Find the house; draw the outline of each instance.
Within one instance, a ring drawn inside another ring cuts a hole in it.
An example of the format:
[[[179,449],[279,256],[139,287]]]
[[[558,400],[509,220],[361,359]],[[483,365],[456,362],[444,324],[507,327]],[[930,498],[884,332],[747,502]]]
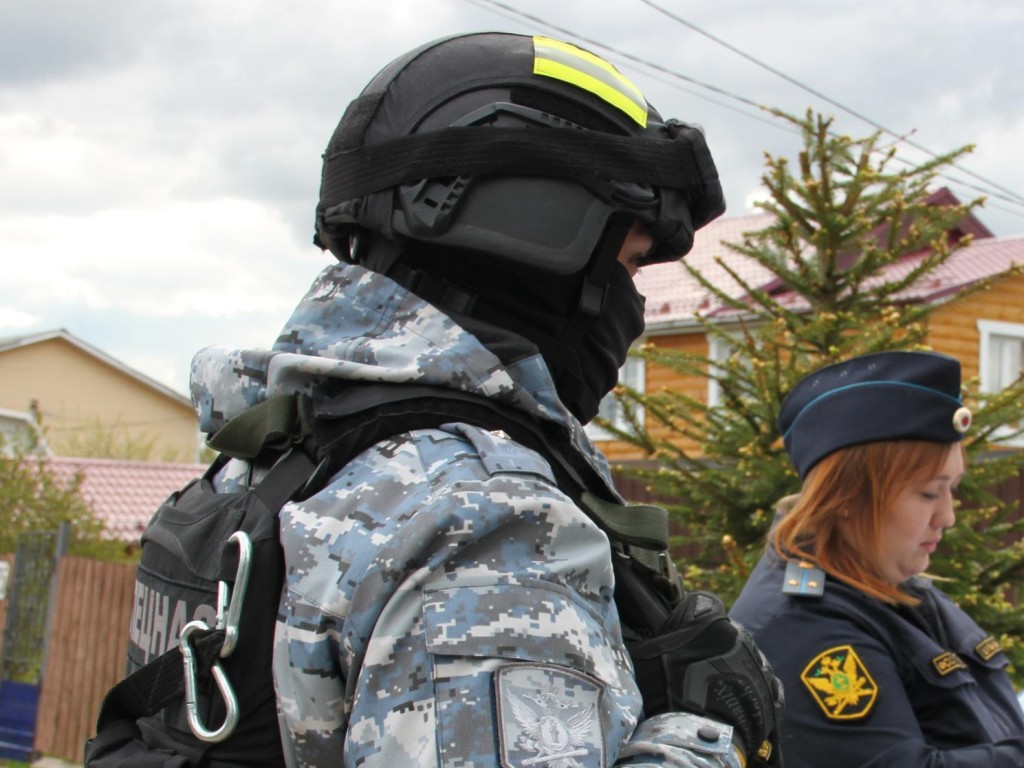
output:
[[[952,243],[969,234],[974,241],[957,251],[944,265],[903,293],[902,299],[913,302],[928,302],[938,305],[928,319],[928,344],[936,351],[956,357],[962,362],[964,382],[976,378],[979,391],[999,391],[1021,373],[1024,360],[1024,274],[1006,274],[1015,265],[1024,265],[1024,236],[996,237],[972,214],[949,233]],[[737,324],[741,316],[700,285],[679,262],[645,266],[636,279],[638,290],[647,297],[645,337],[639,341],[668,349],[685,350],[714,360],[727,352],[708,339],[695,317],[698,313],[728,326]],[[718,219],[697,233],[696,244],[684,260],[734,299],[744,299],[745,291],[729,274],[723,263],[749,285],[772,293],[777,302],[800,311],[800,298],[786,291],[772,272],[726,247],[726,243],[741,243],[743,233],[763,229],[770,221],[770,214]],[[716,394],[712,385],[704,378],[685,378],[660,366],[650,365],[639,359],[630,359],[620,373],[620,380],[644,392],[675,388],[714,404]],[[587,430],[613,463],[628,463],[645,458],[638,449],[613,439],[592,425]],[[989,289],[953,302],[951,298],[960,288],[1000,275]],[[887,268],[886,278],[905,274],[923,255],[911,256]],[[615,421],[622,419],[613,398],[602,403],[602,415]],[[957,201],[945,188],[931,195],[928,201],[940,205]],[[666,438],[666,430],[656,427],[652,430],[657,437]]]
[[[80,496],[102,523],[108,536],[129,543],[138,543],[141,533],[160,504],[172,493],[203,473],[207,466],[200,464],[151,462],[147,461],[65,457],[55,456],[45,460],[47,471],[60,483],[69,485],[76,476],[81,478]]]
[[[158,461],[191,462],[197,459],[201,445],[194,411],[188,398],[131,368],[65,330],[51,331],[0,339],[0,424],[7,433],[25,435],[39,424],[50,453],[57,455],[95,454],[95,442],[105,440],[126,453]]]

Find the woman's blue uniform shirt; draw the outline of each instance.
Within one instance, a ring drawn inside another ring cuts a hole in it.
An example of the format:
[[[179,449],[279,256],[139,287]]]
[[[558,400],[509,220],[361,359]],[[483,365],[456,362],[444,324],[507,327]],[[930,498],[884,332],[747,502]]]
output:
[[[790,565],[771,553],[762,557],[730,613],[751,632],[786,688],[786,711],[782,729],[787,768],[894,766],[901,768],[1017,768],[1024,766],[1024,717],[1005,670],[1008,661],[997,642],[926,579],[913,578],[911,586],[923,599],[919,609],[895,608],[882,603],[816,569]]]

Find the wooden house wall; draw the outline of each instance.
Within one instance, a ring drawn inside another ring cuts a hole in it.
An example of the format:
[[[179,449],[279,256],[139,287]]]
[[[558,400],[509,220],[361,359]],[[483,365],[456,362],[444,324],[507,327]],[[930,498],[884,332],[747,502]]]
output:
[[[963,367],[963,381],[971,387],[971,380],[979,376],[980,333],[977,325],[979,320],[1024,324],[1024,275],[1014,275],[1000,280],[985,290],[955,302],[949,302],[937,308],[929,317],[929,343],[935,351],[944,353],[959,359]]]
[[[683,389],[689,396],[705,400],[707,395],[707,380],[693,377],[685,377],[664,366],[647,363],[645,371],[645,389],[647,393],[653,393],[667,389]],[[646,340],[659,348],[683,351],[703,355],[708,355],[708,346],[706,336],[701,332],[650,337]],[[597,443],[612,463],[647,459],[640,450],[620,441],[605,441]],[[648,418],[646,424],[651,429],[653,438],[660,440],[669,438],[669,431],[666,427],[654,424]],[[692,450],[696,445],[683,443],[685,449]]]
[[[60,338],[48,340],[5,351],[0,355],[0,407],[21,412],[27,411],[34,400],[41,410],[48,443],[57,455],[75,455],[75,447],[88,439],[91,434],[103,429],[111,429],[134,442],[153,445],[151,460],[189,462],[196,460],[199,444],[195,415],[187,401],[178,402],[127,374]]]
[[[1024,274],[1003,278],[987,289],[963,299],[938,305],[928,319],[928,343],[935,351],[950,355],[960,360],[963,367],[963,380],[968,387],[977,386],[975,381],[979,375],[980,334],[977,321],[982,320],[1024,324]],[[646,371],[646,392],[651,393],[666,389],[685,389],[691,396],[704,400],[707,394],[707,380],[681,376],[666,367],[648,364]],[[703,333],[652,336],[648,341],[661,348],[682,350],[705,355],[708,351],[707,340]],[[597,443],[613,464],[645,459],[641,451],[621,442],[606,441]],[[655,427],[648,419],[648,425],[656,438],[663,439],[669,435],[665,427]],[[685,448],[691,450],[696,446],[683,444]]]

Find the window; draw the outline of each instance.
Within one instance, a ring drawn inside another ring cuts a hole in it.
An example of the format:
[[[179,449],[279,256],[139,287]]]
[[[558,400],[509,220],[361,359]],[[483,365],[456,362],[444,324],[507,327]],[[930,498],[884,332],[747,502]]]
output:
[[[979,363],[980,386],[983,392],[998,392],[1016,380],[1024,369],[1024,324],[979,320],[978,327],[980,338]],[[1011,442],[1016,445],[1024,445],[1024,438],[1018,437]]]
[[[1022,351],[1024,351],[1024,325],[980,320],[978,326],[981,338],[980,361],[981,390],[988,392],[1000,391],[1014,381],[1022,372]]]
[[[640,392],[644,392],[645,382],[645,359],[630,356],[619,372],[619,383]],[[622,405],[613,394],[609,393],[601,400],[598,417],[606,419],[617,428],[626,429],[628,424]],[[612,435],[598,426],[595,422],[590,422],[585,429],[587,435],[593,440],[612,440]],[[642,419],[643,415],[639,406],[634,406],[637,410],[638,417]]]
[[[733,340],[718,336],[713,336],[708,338],[709,346],[708,358],[713,372],[719,362],[725,361],[734,350],[736,346]],[[718,406],[721,401],[721,388],[718,381],[713,378],[708,378],[708,407]]]

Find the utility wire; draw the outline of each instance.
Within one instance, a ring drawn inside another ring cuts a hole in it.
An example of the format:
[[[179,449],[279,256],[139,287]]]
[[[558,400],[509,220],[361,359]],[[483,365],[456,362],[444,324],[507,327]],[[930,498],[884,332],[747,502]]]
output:
[[[473,4],[517,21],[526,19],[533,24],[576,39],[638,65],[675,80],[682,80],[762,111],[765,107],[747,98],[607,45],[597,40],[581,35],[576,32],[510,6],[497,0],[466,0]],[[761,61],[648,0],[640,0],[645,4],[785,80],[913,148],[933,157],[938,156],[926,148],[887,128]],[[1017,206],[1024,206],[1024,196],[989,180],[972,171],[953,164],[956,169],[984,183],[984,188],[946,176],[947,180]],[[778,124],[727,105],[719,101],[682,88],[685,92],[778,128]],[[674,87],[681,88],[677,83],[671,83]]]
[[[558,26],[538,17],[519,10],[496,0],[466,0],[470,3],[494,8],[499,8],[519,18],[525,18],[537,25],[550,29],[598,48],[609,51],[622,58],[655,70],[676,79],[683,80],[760,110],[764,106],[754,101],[670,69],[615,48],[609,46],[594,39],[586,37],[564,27]]]
[[[800,81],[752,56],[740,49],[702,29],[691,22],[669,11],[650,0],[639,0],[645,5],[720,45],[758,66],[837,108],[863,121],[876,129],[900,140],[908,146],[918,150],[933,158],[939,157],[933,151],[890,129],[861,113],[848,107]],[[1024,204],[1024,196],[992,181],[968,169],[954,165],[960,171],[986,184],[989,188],[998,190],[1009,196],[1008,201]]]
[[[726,110],[734,112],[746,118],[760,122],[773,128],[796,135],[800,133],[798,129],[781,123],[777,120],[774,121],[764,116],[763,109],[756,114],[713,97],[684,86],[675,81],[675,77],[656,72],[652,73],[639,68],[634,65],[621,64],[622,69],[632,69],[636,71],[643,71],[646,76],[663,83],[668,86]]]

